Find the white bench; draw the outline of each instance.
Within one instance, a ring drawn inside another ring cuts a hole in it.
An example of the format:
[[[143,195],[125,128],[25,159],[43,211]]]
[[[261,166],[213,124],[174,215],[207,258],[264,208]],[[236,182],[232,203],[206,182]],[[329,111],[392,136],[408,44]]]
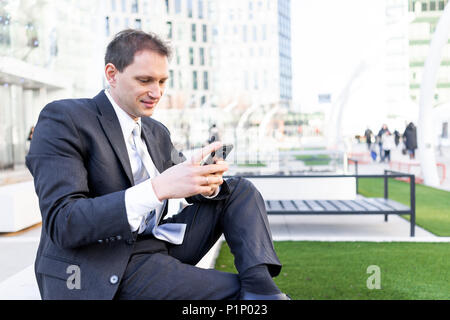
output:
[[[0,201],[1,205],[0,214],[0,232],[15,232],[31,226],[42,221],[37,197],[34,188],[33,181],[28,181],[24,182],[0,186]]]

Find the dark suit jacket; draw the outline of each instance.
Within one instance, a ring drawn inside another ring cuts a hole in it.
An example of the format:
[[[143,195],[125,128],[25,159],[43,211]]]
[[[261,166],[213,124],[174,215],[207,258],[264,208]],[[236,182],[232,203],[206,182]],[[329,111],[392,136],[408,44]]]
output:
[[[39,201],[43,224],[40,242],[35,264],[35,271],[41,295],[43,299],[113,299],[130,257],[136,237],[131,231],[127,218],[124,198],[125,190],[134,184],[129,159],[119,122],[113,108],[103,91],[92,99],[75,99],[55,101],[47,105],[42,111],[35,129],[29,153],[26,158],[26,164],[34,178],[35,188]],[[184,160],[183,155],[178,153],[174,148],[167,128],[159,122],[150,118],[142,118],[142,132],[151,156],[159,173]],[[227,194],[226,186],[214,200],[209,200],[199,196],[189,198],[188,202],[221,200]],[[73,282],[75,276],[79,276],[79,288],[70,289],[66,280]],[[80,270],[76,274],[71,264]]]

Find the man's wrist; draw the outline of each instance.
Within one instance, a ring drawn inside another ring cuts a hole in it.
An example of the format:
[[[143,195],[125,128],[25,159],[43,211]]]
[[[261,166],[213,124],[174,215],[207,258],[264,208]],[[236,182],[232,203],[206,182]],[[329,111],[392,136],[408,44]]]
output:
[[[150,180],[153,191],[157,199],[161,202],[166,199],[162,190],[161,189],[161,184],[158,178],[158,177],[159,176],[155,177]]]
[[[150,179],[129,188],[125,192],[125,204],[126,212],[129,224],[132,232],[137,231],[143,219],[150,211],[163,205],[163,201],[159,200],[151,184],[151,179]]]

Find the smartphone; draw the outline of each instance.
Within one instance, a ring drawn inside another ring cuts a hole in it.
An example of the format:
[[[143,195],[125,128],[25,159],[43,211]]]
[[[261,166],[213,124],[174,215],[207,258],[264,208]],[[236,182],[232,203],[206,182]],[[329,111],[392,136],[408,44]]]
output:
[[[215,151],[214,151],[206,158],[199,164],[201,165],[207,165],[216,163],[217,160],[225,160],[228,155],[233,148],[233,144],[226,144],[228,145],[224,145],[219,149]]]

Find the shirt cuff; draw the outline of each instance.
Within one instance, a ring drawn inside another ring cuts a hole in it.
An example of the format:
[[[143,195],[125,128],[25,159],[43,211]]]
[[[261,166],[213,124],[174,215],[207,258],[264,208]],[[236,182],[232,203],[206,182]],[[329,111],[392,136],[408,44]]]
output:
[[[215,198],[219,193],[221,188],[221,186],[219,186],[216,190],[216,191],[213,195],[209,196],[206,196],[202,195],[204,198],[211,199]]]
[[[138,230],[143,218],[151,211],[163,205],[163,201],[159,201],[154,191],[152,186],[151,179],[148,179],[143,182],[139,184],[129,188],[125,192],[125,202],[126,212],[129,224],[132,232],[136,231]]]

